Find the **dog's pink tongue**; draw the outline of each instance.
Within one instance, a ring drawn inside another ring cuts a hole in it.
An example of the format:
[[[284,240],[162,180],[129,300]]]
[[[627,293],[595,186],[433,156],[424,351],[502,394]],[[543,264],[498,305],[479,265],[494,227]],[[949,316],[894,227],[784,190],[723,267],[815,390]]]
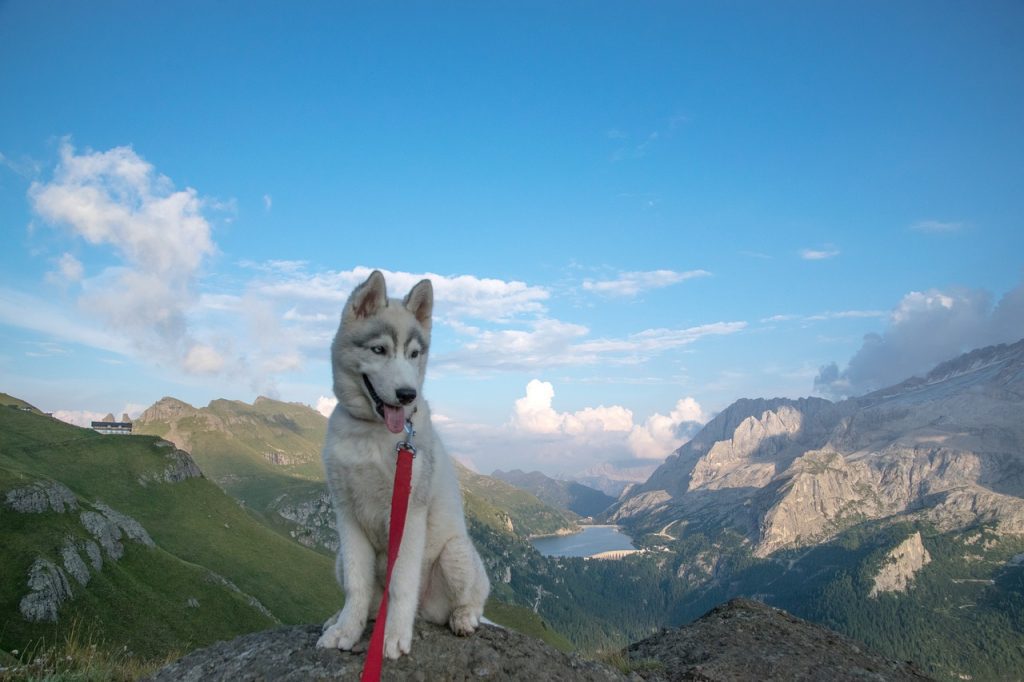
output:
[[[401,407],[393,407],[384,403],[383,408],[387,428],[393,433],[397,434],[403,431],[405,422],[404,409]]]

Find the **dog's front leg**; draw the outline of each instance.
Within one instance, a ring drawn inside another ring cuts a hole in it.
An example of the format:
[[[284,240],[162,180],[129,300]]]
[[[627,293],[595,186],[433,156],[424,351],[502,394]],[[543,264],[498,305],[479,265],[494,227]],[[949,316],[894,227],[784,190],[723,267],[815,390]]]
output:
[[[336,648],[349,651],[361,636],[366,625],[374,589],[374,573],[375,553],[362,528],[347,515],[339,512],[338,527],[340,546],[337,561],[338,576],[345,593],[345,603],[339,614],[327,626],[317,643],[317,648]]]
[[[391,579],[389,594],[389,607],[385,631],[384,653],[388,658],[395,659],[410,652],[415,617],[417,613],[426,536],[426,510],[413,507],[409,509],[402,541]]]

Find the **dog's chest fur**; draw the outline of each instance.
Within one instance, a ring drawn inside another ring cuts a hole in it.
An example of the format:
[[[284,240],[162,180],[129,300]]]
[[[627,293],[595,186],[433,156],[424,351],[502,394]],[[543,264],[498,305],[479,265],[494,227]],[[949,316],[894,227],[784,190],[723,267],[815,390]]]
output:
[[[339,432],[332,429],[328,439],[330,455],[326,460],[328,472],[332,487],[341,494],[345,508],[362,528],[376,550],[386,552],[387,547],[391,502],[397,458],[396,445],[401,438],[362,433],[360,428],[350,429],[341,428]],[[429,429],[424,429],[428,432],[414,438],[417,450],[412,469],[412,490],[409,505],[425,505],[430,498],[431,476],[434,468]]]

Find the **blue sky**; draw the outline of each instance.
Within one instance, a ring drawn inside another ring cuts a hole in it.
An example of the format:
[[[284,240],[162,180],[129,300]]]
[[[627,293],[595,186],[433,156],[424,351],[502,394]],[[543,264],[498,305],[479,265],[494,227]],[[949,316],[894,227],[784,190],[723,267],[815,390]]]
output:
[[[259,393],[316,405],[329,395],[328,345],[344,298],[370,267],[386,270],[396,296],[422,275],[434,275],[439,297],[428,394],[452,451],[484,471],[515,466],[565,473],[608,460],[658,461],[706,419],[739,397],[858,394],[900,380],[965,349],[1024,337],[1024,6],[1014,2],[793,3],[64,3],[0,2],[0,262],[0,389],[72,418],[141,408],[168,394],[201,406],[219,396],[250,401]]]

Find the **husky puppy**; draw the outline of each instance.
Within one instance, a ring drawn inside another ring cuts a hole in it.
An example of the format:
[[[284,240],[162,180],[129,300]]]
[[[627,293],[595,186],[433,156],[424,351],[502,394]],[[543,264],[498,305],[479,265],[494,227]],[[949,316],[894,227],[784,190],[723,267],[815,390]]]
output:
[[[415,615],[436,623],[445,623],[458,635],[468,635],[478,627],[490,586],[483,564],[467,534],[460,491],[452,462],[432,428],[429,407],[422,394],[430,340],[433,297],[431,281],[422,279],[403,300],[387,298],[384,276],[376,270],[351,295],[344,308],[339,329],[332,345],[333,391],[339,401],[330,418],[323,454],[327,480],[336,513],[340,544],[335,571],[346,596],[344,607],[326,623],[317,647],[349,650],[360,639],[369,617],[375,613],[381,597],[387,561],[389,518],[398,442],[406,439],[403,431],[407,420],[415,430],[412,486],[404,535],[392,575],[383,653],[393,660],[410,651]]]

